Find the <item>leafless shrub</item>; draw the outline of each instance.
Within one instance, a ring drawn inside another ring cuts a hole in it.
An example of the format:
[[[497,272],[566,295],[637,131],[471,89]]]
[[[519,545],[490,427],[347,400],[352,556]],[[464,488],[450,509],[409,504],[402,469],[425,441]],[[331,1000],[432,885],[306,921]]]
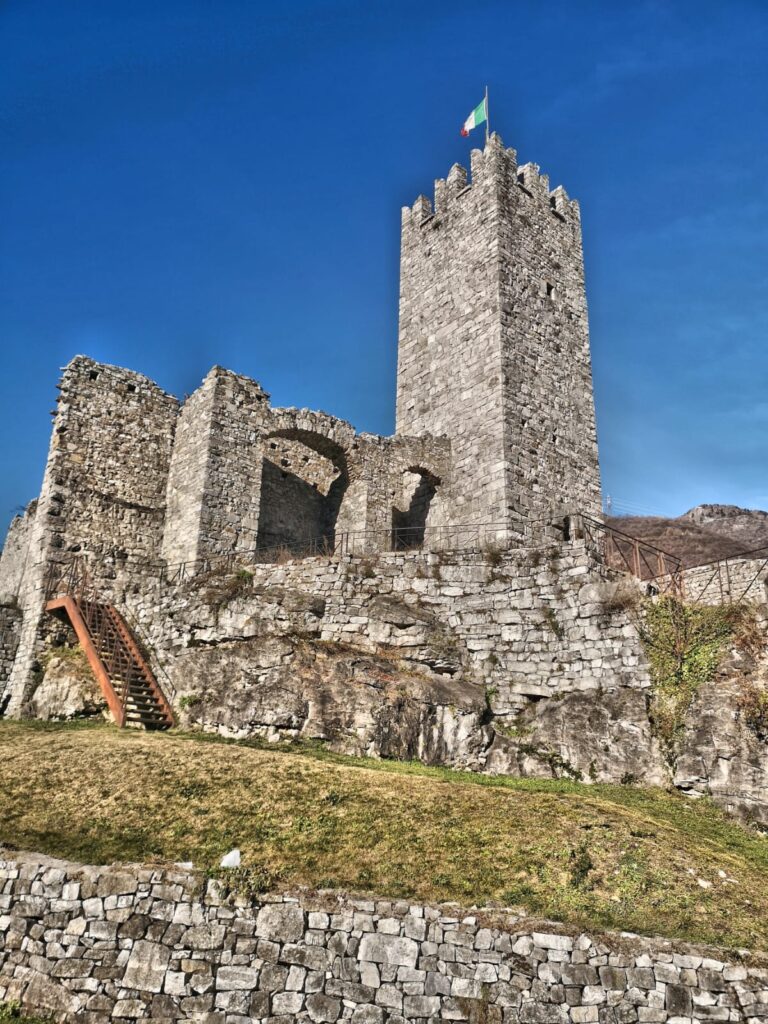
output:
[[[636,581],[632,579],[625,578],[614,582],[606,582],[599,585],[598,592],[598,600],[604,612],[608,613],[627,612],[636,610],[641,603],[642,595]]]

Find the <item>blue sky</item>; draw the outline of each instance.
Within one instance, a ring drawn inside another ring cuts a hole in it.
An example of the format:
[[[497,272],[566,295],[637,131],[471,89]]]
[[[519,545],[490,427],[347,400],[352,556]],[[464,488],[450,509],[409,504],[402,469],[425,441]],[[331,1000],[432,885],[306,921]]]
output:
[[[191,392],[215,362],[260,380],[277,403],[325,409],[370,432],[391,433],[394,422],[399,212],[457,160],[466,164],[475,139],[461,139],[458,129],[489,83],[493,125],[524,161],[533,160],[582,205],[603,489],[626,508],[677,514],[704,500],[768,508],[768,9],[766,0],[611,2],[378,2],[260,4],[254,0],[79,0],[75,3],[9,0],[0,5],[0,333],[4,356],[0,388],[0,525],[39,491],[59,370],[76,352],[140,370],[177,395]]]

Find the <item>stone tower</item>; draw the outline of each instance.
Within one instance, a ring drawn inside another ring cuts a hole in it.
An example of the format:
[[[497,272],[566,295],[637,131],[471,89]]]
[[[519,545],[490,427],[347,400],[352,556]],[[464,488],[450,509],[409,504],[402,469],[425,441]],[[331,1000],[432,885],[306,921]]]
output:
[[[464,168],[454,164],[446,180],[435,182],[434,212],[424,195],[402,213],[402,228],[396,433],[447,435],[452,443],[451,520],[457,524],[498,523],[512,529],[520,519],[536,522],[577,510],[599,516],[601,503],[579,209],[560,186],[550,193],[548,180],[533,163],[517,167],[516,154],[494,134],[483,149],[471,153],[471,185]]]

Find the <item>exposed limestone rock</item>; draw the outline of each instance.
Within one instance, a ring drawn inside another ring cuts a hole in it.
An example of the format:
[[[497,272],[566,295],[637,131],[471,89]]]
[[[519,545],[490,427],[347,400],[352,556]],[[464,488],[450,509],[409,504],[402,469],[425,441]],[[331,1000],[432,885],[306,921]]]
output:
[[[627,686],[609,691],[600,690],[566,694],[560,699],[552,698],[537,702],[505,731],[504,723],[492,722],[498,730],[487,761],[488,769],[499,773],[540,776],[548,770],[555,777],[567,774],[584,781],[605,782],[641,782],[646,785],[664,785],[669,778],[648,718],[647,694]]]
[[[737,708],[744,683],[745,672],[734,675],[732,665],[726,667],[721,675],[702,687],[686,718],[685,733],[679,745],[680,752],[674,766],[674,785],[692,795],[709,795],[728,810],[768,828],[768,743],[761,739],[747,726]],[[747,678],[756,679],[768,690],[764,661],[753,674],[747,673]]]
[[[183,721],[230,736],[260,735],[268,739],[302,738],[324,740],[334,751],[402,758],[418,757],[428,762],[478,766],[489,735],[482,722],[486,713],[483,687],[436,675],[418,674],[401,661],[364,653],[336,643],[269,637],[193,648],[179,657],[176,676],[184,680]]]
[[[100,717],[106,714],[106,702],[82,652],[78,649],[66,649],[66,653],[53,654],[48,658],[42,679],[31,697],[29,709],[32,716],[44,720],[63,720],[90,717]]]

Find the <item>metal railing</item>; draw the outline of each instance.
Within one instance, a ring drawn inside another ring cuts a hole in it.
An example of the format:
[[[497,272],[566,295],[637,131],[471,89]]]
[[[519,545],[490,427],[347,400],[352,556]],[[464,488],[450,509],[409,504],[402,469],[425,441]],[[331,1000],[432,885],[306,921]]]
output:
[[[160,566],[158,571],[168,583],[179,584],[203,573],[235,571],[257,565],[274,564],[313,557],[338,558],[349,556],[370,556],[400,552],[446,552],[494,547],[504,550],[529,543],[537,536],[542,540],[547,529],[552,539],[563,534],[564,527],[559,527],[551,520],[520,520],[510,523],[484,523],[464,525],[394,527],[387,530],[347,531],[338,532],[333,537],[309,538],[252,547],[235,552]]]
[[[730,557],[711,562],[688,567],[685,571],[688,576],[687,588],[690,602],[700,604],[711,603],[704,598],[715,598],[717,603],[740,603],[757,594],[760,583],[768,585],[768,544],[758,548],[749,550]],[[746,583],[743,577],[739,582],[737,566],[746,562],[757,562],[757,568],[750,568],[746,573]],[[699,585],[698,577],[705,579],[704,585]]]
[[[162,689],[169,703],[173,706],[176,696],[176,687],[160,659],[147,633],[135,617],[123,606],[121,610],[121,614],[134,635],[135,641],[147,663],[163,678]]]
[[[670,593],[682,599],[684,595],[683,563],[681,559],[647,542],[632,536],[587,515],[583,514],[573,519],[581,522],[586,540],[600,555],[607,566],[618,571],[626,572],[649,584],[656,593]]]

